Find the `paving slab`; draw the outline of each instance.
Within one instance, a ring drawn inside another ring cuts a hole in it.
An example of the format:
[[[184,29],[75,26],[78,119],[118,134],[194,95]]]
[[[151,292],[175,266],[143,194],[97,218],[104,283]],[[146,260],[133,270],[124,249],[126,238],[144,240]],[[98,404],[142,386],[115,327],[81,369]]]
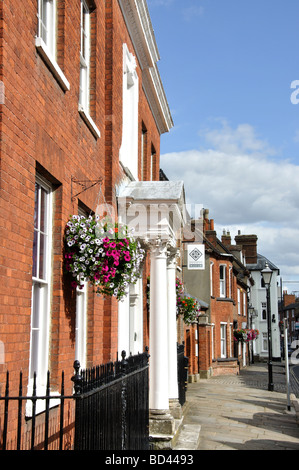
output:
[[[204,379],[188,384],[187,395],[188,408],[184,417],[182,431],[174,450],[299,450],[299,428],[294,408],[287,408],[287,399],[284,373],[276,374],[274,368],[274,391],[268,391],[268,373],[267,364],[258,363],[241,370],[238,376],[221,376]]]

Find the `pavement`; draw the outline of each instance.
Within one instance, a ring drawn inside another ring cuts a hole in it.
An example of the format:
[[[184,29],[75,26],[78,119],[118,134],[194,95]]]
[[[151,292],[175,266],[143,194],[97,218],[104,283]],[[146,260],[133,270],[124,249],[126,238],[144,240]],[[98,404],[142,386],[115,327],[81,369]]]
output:
[[[292,400],[288,402],[286,390],[286,378],[282,364],[273,365],[273,373],[274,391],[268,391],[268,371],[267,364],[258,363],[251,365],[240,371],[239,375],[216,376],[209,379],[201,379],[197,382],[188,384],[183,423],[174,450],[299,450],[299,417]],[[290,397],[296,398],[294,394]]]

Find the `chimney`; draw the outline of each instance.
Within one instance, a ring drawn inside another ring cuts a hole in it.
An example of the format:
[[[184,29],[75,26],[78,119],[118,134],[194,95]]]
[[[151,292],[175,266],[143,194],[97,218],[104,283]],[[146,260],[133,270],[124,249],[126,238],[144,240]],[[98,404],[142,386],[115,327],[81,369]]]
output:
[[[284,291],[283,298],[283,303],[284,307],[285,307],[291,304],[296,302],[296,299],[295,294],[288,294],[285,292]]]
[[[231,244],[231,236],[229,231],[225,231],[225,229],[223,229],[223,232],[221,240],[224,245],[226,246],[230,246]]]
[[[241,235],[239,230],[237,237],[235,235],[235,240],[236,244],[241,246],[243,251],[245,252],[246,264],[256,264],[257,262],[257,241],[258,239],[256,235]]]
[[[215,229],[214,228],[214,219],[209,219],[209,209],[203,209],[202,211],[203,225],[203,230],[207,239],[211,242],[215,247],[217,243],[217,238]]]

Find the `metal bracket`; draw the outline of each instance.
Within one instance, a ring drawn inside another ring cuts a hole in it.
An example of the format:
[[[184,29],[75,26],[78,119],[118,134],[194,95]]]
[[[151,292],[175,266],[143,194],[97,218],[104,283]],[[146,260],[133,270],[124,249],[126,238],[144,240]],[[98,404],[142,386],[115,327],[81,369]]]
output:
[[[96,180],[78,180],[74,177],[72,177],[71,180],[71,200],[73,201],[82,193],[91,188],[97,184],[102,184],[103,182],[103,178],[100,178]],[[74,195],[73,194],[73,183],[77,184],[81,187],[83,189]]]

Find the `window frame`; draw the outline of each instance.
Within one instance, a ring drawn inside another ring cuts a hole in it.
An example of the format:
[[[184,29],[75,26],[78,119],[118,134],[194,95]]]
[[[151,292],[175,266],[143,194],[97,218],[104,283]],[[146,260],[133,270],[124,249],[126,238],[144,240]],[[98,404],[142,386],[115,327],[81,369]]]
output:
[[[119,154],[119,160],[123,167],[127,168],[135,180],[139,181],[139,147],[140,143],[139,108],[139,80],[137,72],[137,61],[135,57],[130,51],[126,43],[123,43],[123,74],[122,109],[122,141]]]
[[[92,45],[91,24],[91,15],[94,8],[90,7],[86,0],[80,0],[80,67],[79,90],[79,97],[78,110],[80,115],[96,139],[101,138],[101,133],[90,114],[90,104],[91,82],[91,49]],[[85,41],[83,40],[84,36],[86,37]],[[86,21],[86,25],[85,25],[84,18]]]
[[[90,112],[90,68],[91,46],[90,16],[90,8],[85,0],[81,0],[80,9],[80,74],[79,97],[79,102],[83,109],[89,114]]]
[[[212,298],[214,294],[213,283],[214,267],[214,262],[212,261],[210,261],[210,295]]]
[[[220,357],[223,358],[227,358],[227,324],[225,323],[220,323]]]
[[[268,352],[268,334],[266,332],[262,332],[262,338],[261,336],[262,344],[262,352]]]
[[[145,180],[146,174],[147,145],[147,130],[144,124],[145,123],[142,123],[141,130],[141,152],[140,171],[140,180],[143,181]]]
[[[47,48],[50,55],[56,60],[56,34],[57,20],[56,16],[57,6],[56,0],[38,0],[38,35],[43,41]],[[47,30],[46,31],[46,35],[43,34],[43,29]]]
[[[237,301],[238,315],[241,315],[241,292],[240,288],[237,288]]]
[[[87,325],[88,303],[88,281],[84,279],[81,279],[82,288],[77,287],[76,292],[76,311],[75,334],[75,360],[78,360],[82,369],[86,368],[87,364]],[[78,210],[78,215],[86,217],[87,213],[79,207]]]
[[[267,321],[267,302],[261,302],[261,321]]]
[[[34,271],[34,255],[35,251],[34,247],[35,235],[33,242],[32,282],[31,322],[30,337],[29,368],[29,376],[28,389],[32,391],[34,371],[36,373],[37,389],[43,391],[46,385],[49,357],[50,326],[51,306],[50,302],[52,270],[51,262],[52,256],[52,238],[53,216],[53,189],[51,185],[37,174],[35,185],[35,195],[40,197],[35,198],[34,217],[34,226],[36,218],[41,223],[41,196],[43,190],[46,195],[46,200],[45,204],[46,210],[46,230],[41,234],[46,235],[45,251],[46,253],[45,258],[46,270],[43,276],[38,275],[38,270]],[[40,259],[40,242],[38,242],[36,260]],[[39,228],[34,227],[34,233],[41,235]],[[42,237],[37,236],[37,241]],[[37,267],[39,263],[37,260]]]
[[[219,280],[220,294],[220,298],[226,298],[226,265],[224,264],[220,264],[219,267]],[[223,269],[223,279],[221,276],[221,269]]]
[[[35,39],[35,45],[37,50],[44,61],[47,65],[64,92],[70,90],[70,84],[58,64],[56,55],[57,51],[57,0],[38,0],[38,7],[37,14],[38,22],[37,35]],[[45,28],[51,30],[50,41],[45,38],[42,33],[42,29],[46,21]],[[44,19],[43,14],[44,10],[42,5],[46,4],[46,11],[50,14],[46,20]]]
[[[154,181],[154,177],[156,162],[156,152],[155,148],[152,143],[151,148],[150,166],[150,181]]]

